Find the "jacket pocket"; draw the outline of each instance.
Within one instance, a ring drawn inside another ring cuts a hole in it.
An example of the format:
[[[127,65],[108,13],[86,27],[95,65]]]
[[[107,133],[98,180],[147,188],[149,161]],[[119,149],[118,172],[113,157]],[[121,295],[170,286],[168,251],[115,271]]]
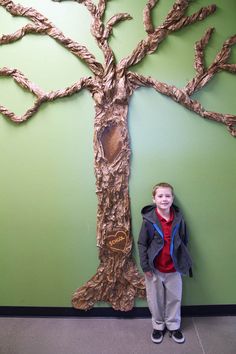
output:
[[[187,274],[192,265],[191,257],[189,252],[186,246],[182,243],[181,243],[175,252],[175,260],[177,264],[176,265],[177,269],[180,273]]]

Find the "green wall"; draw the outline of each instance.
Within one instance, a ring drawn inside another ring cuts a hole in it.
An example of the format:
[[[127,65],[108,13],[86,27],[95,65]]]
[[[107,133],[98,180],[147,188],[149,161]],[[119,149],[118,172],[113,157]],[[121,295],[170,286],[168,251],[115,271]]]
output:
[[[98,262],[98,254],[96,246],[96,207],[95,180],[93,172],[93,127],[94,111],[93,102],[88,92],[84,91],[78,95],[45,105],[27,124],[17,125],[0,116],[0,227],[0,275],[1,281],[0,306],[70,306],[71,294],[95,273]],[[134,255],[138,263],[136,243],[141,222],[140,208],[151,201],[151,187],[159,181],[168,181],[174,185],[178,203],[183,209],[191,234],[190,246],[194,261],[194,279],[184,279],[184,305],[225,304],[236,304],[236,286],[234,280],[236,252],[235,232],[236,168],[236,140],[231,137],[224,126],[203,119],[151,89],[143,88],[136,91],[130,101],[129,120],[132,153],[130,185],[132,220],[135,243]],[[186,28],[170,36],[159,48],[159,52],[148,57],[132,70],[182,88],[193,76],[194,42],[199,40],[208,27],[217,27],[206,51],[206,63],[210,64],[225,39],[236,33],[235,21],[236,5],[234,0],[216,0],[217,12],[206,20]],[[0,47],[0,66],[17,67],[31,80],[47,91],[67,87],[83,76],[91,75],[90,71],[71,54],[51,39],[44,36],[28,35],[16,43]],[[90,17],[84,6],[72,1],[57,3],[47,0],[16,0],[22,4],[33,7],[43,13],[67,35],[85,45],[102,61],[102,56],[89,32]],[[117,25],[110,43],[118,59],[128,55],[135,46],[145,35],[142,24],[142,11],[146,0],[108,1],[107,19],[116,12],[129,12],[134,19]],[[224,113],[235,113],[235,99],[236,75],[221,72],[200,92],[195,95],[207,109]],[[9,79],[0,78],[0,103],[21,114],[32,105],[33,99]],[[0,6],[0,34],[12,33],[28,22],[24,19],[12,17]],[[155,11],[155,23],[158,24],[167,12],[173,1],[161,0]],[[191,12],[212,2],[199,0],[193,3]],[[137,300],[136,306],[146,306],[145,300]],[[236,53],[235,48],[230,61],[236,63]]]

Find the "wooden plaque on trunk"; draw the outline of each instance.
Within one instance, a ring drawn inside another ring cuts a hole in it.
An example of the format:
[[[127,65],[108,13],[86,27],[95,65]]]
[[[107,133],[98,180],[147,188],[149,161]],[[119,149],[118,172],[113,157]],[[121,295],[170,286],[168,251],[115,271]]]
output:
[[[120,252],[127,253],[128,249],[128,232],[125,230],[119,229],[121,230],[114,230],[107,233],[106,244],[109,249],[114,252]]]

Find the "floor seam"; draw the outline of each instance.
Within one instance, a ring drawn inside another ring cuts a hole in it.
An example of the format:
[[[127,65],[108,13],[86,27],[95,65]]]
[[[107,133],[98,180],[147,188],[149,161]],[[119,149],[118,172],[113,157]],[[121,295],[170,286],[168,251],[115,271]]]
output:
[[[204,349],[204,347],[199,334],[197,327],[193,318],[192,319],[193,325],[196,333],[199,344],[201,348],[203,354],[207,354],[206,353]]]

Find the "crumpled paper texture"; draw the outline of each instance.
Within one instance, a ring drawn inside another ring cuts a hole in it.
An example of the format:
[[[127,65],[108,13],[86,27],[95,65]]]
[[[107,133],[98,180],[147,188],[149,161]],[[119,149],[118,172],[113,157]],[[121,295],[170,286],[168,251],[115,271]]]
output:
[[[4,7],[10,14],[27,18],[31,22],[14,33],[0,36],[0,46],[13,43],[30,33],[47,35],[54,39],[86,64],[91,70],[93,77],[81,78],[71,86],[60,90],[46,92],[30,81],[18,69],[4,68],[0,69],[0,76],[10,76],[22,88],[32,93],[35,97],[35,103],[21,117],[0,104],[0,112],[12,121],[18,123],[26,121],[36,113],[44,102],[48,102],[75,94],[84,89],[89,90],[95,103],[94,140],[94,168],[96,179],[96,191],[98,200],[97,221],[97,242],[100,263],[96,273],[88,282],[74,292],[72,299],[72,303],[75,308],[87,310],[93,307],[96,302],[103,301],[110,303],[115,310],[130,311],[134,305],[135,297],[145,297],[145,287],[143,278],[140,274],[132,256],[132,238],[129,191],[130,157],[130,146],[128,126],[128,106],[129,100],[134,91],[142,86],[151,87],[204,118],[216,121],[225,125],[232,136],[236,136],[236,116],[232,114],[224,114],[205,110],[200,102],[191,98],[196,91],[201,89],[218,73],[224,70],[232,73],[236,73],[236,65],[228,62],[232,47],[236,42],[236,35],[226,40],[210,66],[206,67],[204,61],[204,51],[213,33],[213,28],[208,29],[201,39],[195,44],[195,54],[194,67],[196,71],[195,77],[182,89],[129,71],[130,67],[138,63],[148,55],[158,51],[160,43],[166,39],[170,34],[196,22],[201,21],[216,11],[216,5],[205,6],[190,16],[184,15],[190,5],[190,1],[184,0],[176,0],[166,17],[161,25],[155,27],[152,20],[152,11],[157,4],[159,0],[149,0],[144,8],[143,15],[143,20],[146,37],[139,42],[130,55],[124,58],[117,63],[109,41],[114,26],[119,22],[132,19],[128,13],[119,13],[113,16],[105,24],[103,20],[108,0],[99,0],[97,6],[90,0],[73,0],[85,6],[91,15],[91,32],[104,56],[104,64],[99,63],[93,54],[85,47],[67,37],[42,14],[32,8],[27,8],[8,0],[0,0],[0,6]]]

